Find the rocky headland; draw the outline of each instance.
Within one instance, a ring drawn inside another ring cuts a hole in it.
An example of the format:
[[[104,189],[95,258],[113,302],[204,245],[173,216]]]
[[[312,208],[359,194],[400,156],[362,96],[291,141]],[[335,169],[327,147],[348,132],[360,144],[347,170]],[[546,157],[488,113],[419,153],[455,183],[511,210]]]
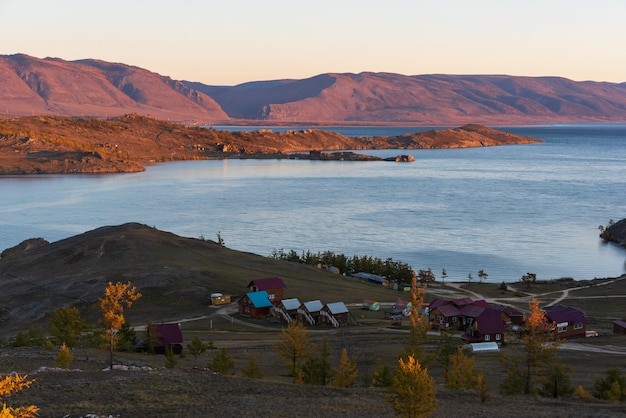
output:
[[[606,227],[602,226],[600,228],[601,232],[600,237],[606,241],[614,242],[626,248],[626,218],[619,221],[615,222],[611,220]]]
[[[344,150],[405,149],[460,148],[536,143],[542,140],[511,134],[479,125],[467,125],[454,129],[436,130],[399,136],[381,137],[349,137],[324,130],[309,129],[275,132],[266,129],[249,132],[232,132],[178,124],[133,114],[109,119],[75,118],[36,116],[0,120],[0,175],[92,173],[115,173],[144,171],[146,164],[177,160],[262,158],[271,159],[374,160],[383,159]],[[410,161],[410,155],[392,157],[392,161]]]

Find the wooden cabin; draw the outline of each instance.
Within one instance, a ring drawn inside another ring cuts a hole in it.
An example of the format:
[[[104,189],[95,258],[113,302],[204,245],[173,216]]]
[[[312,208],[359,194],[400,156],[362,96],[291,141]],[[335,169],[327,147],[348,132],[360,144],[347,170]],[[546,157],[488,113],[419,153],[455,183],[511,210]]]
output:
[[[264,278],[252,280],[247,287],[250,292],[266,291],[268,295],[270,301],[274,304],[284,299],[284,290],[286,286],[283,281],[280,277],[271,277],[267,278]]]
[[[255,318],[264,317],[268,315],[272,306],[267,291],[263,290],[264,291],[252,292],[246,293],[238,302],[238,310],[239,314]]]
[[[343,302],[335,302],[324,305],[320,312],[320,323],[327,324],[337,327],[347,324],[349,320],[349,311]]]
[[[323,307],[324,306],[320,300],[314,300],[312,301],[304,302],[297,310],[298,317],[298,321],[303,324],[307,324],[312,325],[319,323],[320,313]]]
[[[292,298],[290,299],[284,299],[280,301],[270,309],[270,311],[274,317],[280,320],[285,322],[290,323],[294,320],[298,320],[298,310],[301,306],[301,302],[296,298]]]

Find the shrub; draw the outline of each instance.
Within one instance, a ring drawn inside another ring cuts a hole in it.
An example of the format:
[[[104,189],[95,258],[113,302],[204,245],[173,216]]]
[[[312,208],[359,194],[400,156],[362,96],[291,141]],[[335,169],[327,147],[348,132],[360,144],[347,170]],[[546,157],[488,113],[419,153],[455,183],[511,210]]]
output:
[[[60,348],[59,352],[56,359],[54,363],[55,367],[64,369],[68,369],[74,357],[69,348],[64,342]]]
[[[616,401],[622,401],[626,400],[625,390],[626,392],[626,382],[624,377],[617,368],[612,368],[607,371],[607,375],[605,378],[601,378],[595,381],[593,394],[595,398]]]

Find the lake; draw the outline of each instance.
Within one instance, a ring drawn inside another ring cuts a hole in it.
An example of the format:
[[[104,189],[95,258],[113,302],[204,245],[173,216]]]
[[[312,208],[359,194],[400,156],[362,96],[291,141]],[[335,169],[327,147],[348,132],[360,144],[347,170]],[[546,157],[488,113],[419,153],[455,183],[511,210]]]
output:
[[[374,155],[386,157],[408,152],[417,160],[413,163],[371,162],[336,162],[293,160],[239,160],[174,162],[150,166],[144,173],[97,175],[0,176],[0,249],[8,248],[28,238],[42,237],[52,242],[105,225],[139,222],[181,235],[216,240],[219,232],[227,247],[266,256],[278,249],[315,252],[328,250],[349,255],[369,255],[406,262],[416,269],[431,268],[438,278],[445,267],[449,280],[464,280],[484,268],[490,282],[512,281],[531,271],[540,279],[614,277],[626,272],[626,250],[600,241],[598,226],[626,217],[626,124],[599,125],[556,125],[500,128],[509,132],[540,138],[547,142],[538,144],[452,150],[370,151]],[[336,127],[327,129],[354,136],[375,136],[426,130],[413,127]]]

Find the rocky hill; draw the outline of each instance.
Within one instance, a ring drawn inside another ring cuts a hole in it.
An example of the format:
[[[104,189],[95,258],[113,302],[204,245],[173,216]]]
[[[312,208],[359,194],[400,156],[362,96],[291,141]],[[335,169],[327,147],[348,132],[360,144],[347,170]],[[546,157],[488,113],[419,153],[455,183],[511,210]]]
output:
[[[557,77],[518,77],[503,75],[404,75],[388,73],[328,73],[301,80],[256,81],[235,86],[212,86],[192,81],[178,81],[134,66],[91,59],[70,61],[54,58],[41,59],[21,54],[0,56],[0,115],[7,117],[39,115],[109,117],[132,113],[177,121],[196,121],[204,123],[259,123],[381,124],[460,125],[470,123],[493,124],[525,124],[559,122],[626,122],[626,84],[587,81],[579,82]]]
[[[48,315],[61,306],[76,306],[91,323],[97,322],[98,314],[95,305],[98,298],[103,296],[108,281],[132,282],[144,296],[133,306],[133,322],[178,320],[207,314],[211,293],[220,292],[233,295],[233,299],[244,292],[248,283],[254,278],[281,276],[287,284],[290,297],[303,297],[328,300],[330,288],[344,289],[345,303],[361,301],[366,295],[384,295],[382,287],[372,289],[353,279],[335,275],[310,266],[276,260],[258,255],[233,250],[206,239],[183,237],[138,223],[102,227],[49,244],[43,239],[31,239],[15,247],[4,250],[0,258],[0,282],[3,296],[0,302],[0,335],[4,336],[37,325],[45,326]]]
[[[149,115],[156,118],[183,121],[201,120],[206,121],[227,120],[228,117],[214,100],[204,94],[191,89],[182,83],[138,67],[95,60],[66,61],[53,58],[40,59],[21,54],[0,56],[0,114],[7,116],[39,115],[78,116],[106,117],[134,113]]]
[[[131,172],[144,170],[143,165],[153,162],[180,160],[238,158],[297,158],[290,153],[308,153],[296,157],[314,159],[381,159],[345,153],[330,155],[319,151],[386,149],[458,148],[532,143],[540,140],[510,134],[482,126],[470,125],[459,128],[395,137],[356,138],[321,130],[292,130],[284,132],[261,130],[250,132],[232,132],[186,126],[136,115],[128,115],[107,120],[35,116],[0,120],[0,174],[95,173]]]

